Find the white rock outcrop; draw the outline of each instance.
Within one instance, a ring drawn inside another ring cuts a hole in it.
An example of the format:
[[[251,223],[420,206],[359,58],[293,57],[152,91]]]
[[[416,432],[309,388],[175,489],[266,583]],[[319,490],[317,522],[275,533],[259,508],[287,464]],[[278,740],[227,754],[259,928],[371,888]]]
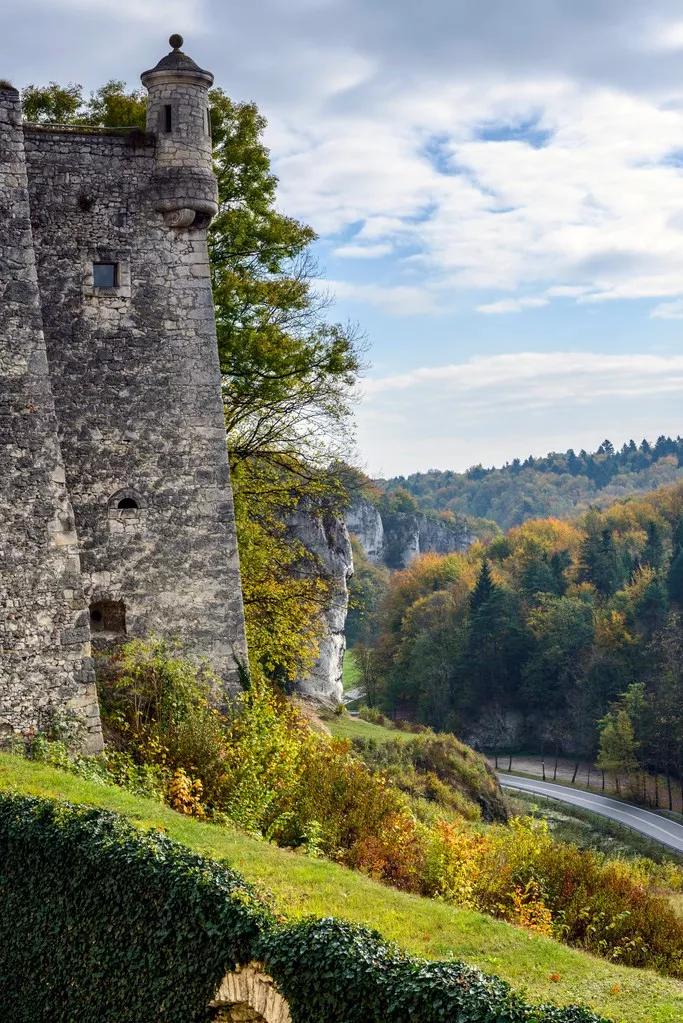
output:
[[[382,562],[384,549],[384,529],[381,515],[376,506],[366,499],[360,499],[353,502],[346,511],[345,520],[348,531],[357,538],[368,560],[377,565]]]
[[[419,554],[431,552],[443,554],[466,550],[475,539],[465,522],[451,524],[421,513],[393,512],[385,518],[373,503],[365,498],[358,498],[351,503],[346,513],[345,519],[348,530],[358,541],[368,560],[376,564],[383,564],[392,569],[406,568]]]
[[[289,518],[289,527],[293,536],[301,542],[314,557],[314,561],[306,571],[319,572],[331,584],[326,608],[322,612],[323,628],[318,657],[309,674],[298,681],[298,691],[314,699],[337,704],[341,701],[343,693],[342,674],[345,640],[344,632],[349,598],[348,582],[353,572],[353,559],[349,534],[343,518],[333,512],[302,507]]]

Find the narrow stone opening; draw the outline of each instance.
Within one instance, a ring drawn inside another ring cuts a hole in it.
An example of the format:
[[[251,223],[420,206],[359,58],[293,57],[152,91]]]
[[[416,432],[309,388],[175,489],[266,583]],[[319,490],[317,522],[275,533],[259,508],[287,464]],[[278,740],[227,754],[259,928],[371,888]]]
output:
[[[107,599],[102,599],[91,603],[90,608],[90,624],[92,633],[101,635],[105,634],[113,637],[126,635],[126,612],[124,602]]]
[[[118,287],[118,264],[113,262],[97,262],[93,264],[93,285],[97,288],[108,288],[112,289]]]
[[[212,218],[210,214],[198,212],[195,216],[192,226],[193,228],[202,229],[208,227],[211,222]]]
[[[146,502],[143,496],[134,488],[126,487],[111,495],[107,503],[109,520],[122,521],[129,518],[137,520],[142,517],[146,509]]]
[[[225,976],[216,995],[209,1008],[213,1011],[209,1018],[216,1023],[282,1023],[292,1023],[289,1007],[275,985],[271,977],[264,973],[260,964],[254,963],[247,966],[240,966],[233,972]]]
[[[164,129],[167,134],[172,132],[172,104],[168,104],[164,106]]]

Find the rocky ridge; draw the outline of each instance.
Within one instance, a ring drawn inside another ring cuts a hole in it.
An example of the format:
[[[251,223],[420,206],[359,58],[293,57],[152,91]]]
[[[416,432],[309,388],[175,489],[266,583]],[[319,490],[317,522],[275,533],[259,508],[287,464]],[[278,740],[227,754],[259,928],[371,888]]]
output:
[[[406,567],[420,554],[431,552],[443,554],[466,550],[476,538],[464,522],[452,524],[432,518],[423,513],[393,512],[384,515],[374,503],[366,498],[360,497],[351,502],[344,519],[349,532],[356,537],[368,559],[375,564],[382,564],[391,569],[401,569]]]

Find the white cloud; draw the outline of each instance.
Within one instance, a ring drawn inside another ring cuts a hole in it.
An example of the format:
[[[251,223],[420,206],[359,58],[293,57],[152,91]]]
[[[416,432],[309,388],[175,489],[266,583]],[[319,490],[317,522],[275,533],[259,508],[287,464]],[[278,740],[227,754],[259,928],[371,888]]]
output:
[[[505,296],[484,306],[483,312],[510,312],[532,307],[514,292],[541,288],[546,299],[559,297],[598,301],[671,296],[683,293],[683,168],[683,148],[683,111],[674,94],[639,95],[611,86],[575,82],[562,75],[535,77],[531,66],[512,80],[501,81],[491,69],[483,81],[467,82],[455,70],[435,84],[428,79],[392,84],[391,92],[367,81],[362,105],[308,110],[305,116],[279,122],[278,135],[287,154],[276,160],[285,205],[329,235],[355,227],[354,241],[337,249],[338,256],[362,258],[364,244],[373,255],[394,253],[398,278],[406,249],[434,290],[499,289]],[[529,138],[497,139],[496,134],[530,124]],[[515,299],[519,307],[504,304]]]
[[[474,358],[462,363],[425,367],[365,381],[358,416],[359,440],[372,472],[393,474],[439,467],[461,469],[480,461],[490,465],[532,452],[538,454],[571,446],[593,448],[607,436],[620,443],[629,438],[680,432],[680,408],[683,391],[683,355],[659,356],[644,354],[622,355],[569,352],[524,352]]]
[[[680,300],[672,302],[659,304],[652,310],[650,315],[654,318],[679,320],[677,319],[683,319],[683,300]]]
[[[385,286],[377,284],[361,284],[343,281],[332,280],[322,282],[325,289],[330,291],[336,298],[367,303],[380,308],[393,315],[414,315],[432,312],[435,308],[435,299],[426,288],[404,285]]]
[[[231,9],[211,0],[28,0],[14,14],[12,39],[0,40],[5,71],[20,82],[76,74],[91,87],[110,77],[127,75],[132,84],[143,66],[141,53],[157,54],[161,22],[188,34],[187,48],[236,97],[254,98],[269,119],[268,137],[280,183],[280,206],[333,240],[353,229],[353,242],[338,245],[335,256],[358,259],[395,258],[397,287],[406,258],[430,281],[430,290],[500,289],[502,302],[535,290],[547,296],[608,301],[640,297],[677,297],[683,280],[683,171],[673,153],[683,153],[683,120],[679,50],[683,45],[680,0],[627,0],[598,4],[535,4],[532,27],[510,0],[431,0],[418,20],[408,0],[381,5],[355,0],[268,0]],[[139,28],[128,46],[116,48],[111,35],[124,19]],[[554,294],[558,287],[577,288],[577,296]],[[23,48],[25,71],[16,63]]]
[[[169,31],[182,27],[183,31],[198,29],[204,20],[205,0],[46,0],[39,1],[37,6],[48,6],[52,11],[56,8],[66,12],[73,10],[89,13],[112,15],[121,21],[141,22],[165,26],[170,25]]]
[[[518,352],[514,353],[472,358],[466,362],[442,366],[417,368],[408,372],[364,381],[364,392],[369,395],[436,385],[442,392],[457,393],[462,397],[482,392],[485,399],[498,402],[500,395],[493,396],[491,390],[495,388],[508,394],[516,401],[522,388],[525,398],[552,403],[558,396],[579,399],[600,397],[604,395],[659,393],[674,391],[683,392],[683,356],[664,356],[644,354],[613,355],[600,353],[570,352]]]
[[[658,26],[653,32],[651,39],[654,47],[663,50],[676,50],[683,49],[683,21],[677,21]]]
[[[381,258],[392,252],[392,247],[389,243],[367,244],[355,244],[349,243],[334,250],[334,255],[341,258],[370,259]]]
[[[491,303],[481,305],[477,307],[477,311],[484,314],[495,315],[521,312],[526,309],[532,309],[549,305],[549,299],[541,297],[523,297],[518,299],[513,299],[501,300]]]

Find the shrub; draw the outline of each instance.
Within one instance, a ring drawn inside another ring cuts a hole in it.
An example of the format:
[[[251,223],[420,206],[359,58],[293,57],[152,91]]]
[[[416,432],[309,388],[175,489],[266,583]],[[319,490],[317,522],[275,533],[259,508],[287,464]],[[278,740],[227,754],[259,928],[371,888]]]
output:
[[[213,703],[221,684],[215,676],[183,659],[176,648],[162,641],[133,641],[125,645],[103,676],[99,685],[105,726],[111,742],[126,749],[138,763],[155,766],[165,778],[166,795],[174,807],[190,813],[227,814],[236,824],[251,832],[263,832],[271,826],[279,797],[296,783],[298,753],[305,731],[302,721],[283,699],[262,682],[253,684],[221,711]],[[189,800],[180,792],[183,778],[191,779],[195,789]]]
[[[677,976],[683,975],[683,925],[665,898],[649,891],[646,870],[604,860],[553,840],[543,822],[514,819],[509,826],[477,831],[478,816],[506,818],[498,784],[483,759],[451,735],[427,733],[381,743],[356,739],[354,757],[349,742],[316,735],[288,701],[258,680],[220,712],[211,704],[207,688],[212,679],[164,644],[135,642],[124,648],[104,688],[107,727],[123,749],[90,762],[83,758],[73,760],[77,772],[119,776],[127,786],[154,784],[173,808],[191,816],[230,820],[245,830],[316,855],[325,855],[405,891],[443,898],[499,917],[629,965],[651,966]],[[32,753],[65,767],[71,758],[63,742],[49,743],[39,735],[31,744]],[[416,796],[451,818],[450,823],[421,811]]]
[[[461,963],[425,963],[385,944],[378,933],[331,919],[307,921],[270,932],[262,942],[262,957],[290,1006],[295,1023],[421,1023],[542,1023],[606,1023],[589,1010],[578,1007],[529,1006],[510,991],[506,983]]]
[[[632,966],[652,967],[675,976],[683,977],[683,922],[666,897],[651,890],[647,878],[640,875],[637,868],[625,861],[607,860],[594,853],[579,850],[573,846],[555,842],[552,847],[545,845],[538,858],[538,872],[542,876],[546,900],[556,920],[556,933],[562,940]]]
[[[407,739],[394,739],[378,742],[373,739],[357,738],[353,740],[353,748],[368,765],[383,772],[395,784],[405,792],[424,797],[471,820],[481,818],[503,821],[507,820],[507,809],[497,780],[483,757],[462,743],[452,734],[427,731]]]
[[[108,784],[116,784],[136,794],[163,800],[166,794],[167,782],[166,773],[156,764],[137,764],[130,753],[109,749],[91,757],[76,753],[61,741],[51,741],[40,733],[26,740],[21,741],[15,752],[26,757],[70,772],[88,780]]]
[[[683,922],[666,898],[650,889],[647,874],[626,861],[610,860],[598,854],[553,840],[545,822],[527,818],[511,820],[509,828],[492,827],[482,850],[474,897],[478,908],[513,922],[524,923],[524,913],[541,922],[550,914],[553,933],[567,943],[632,966],[653,967],[674,976],[683,976]]]
[[[378,879],[410,891],[422,891],[422,880],[418,866],[422,859],[421,845],[422,835],[404,796],[380,777],[372,774],[364,764],[350,755],[348,741],[311,737],[301,755],[301,770],[296,787],[289,795],[286,811],[270,832],[281,844],[300,845],[309,821],[319,822],[318,846],[324,853],[340,862],[370,874]]]
[[[358,714],[361,719],[374,724],[390,728],[393,727],[393,722],[386,718],[381,711],[376,708],[365,705],[361,705],[358,710]]]

